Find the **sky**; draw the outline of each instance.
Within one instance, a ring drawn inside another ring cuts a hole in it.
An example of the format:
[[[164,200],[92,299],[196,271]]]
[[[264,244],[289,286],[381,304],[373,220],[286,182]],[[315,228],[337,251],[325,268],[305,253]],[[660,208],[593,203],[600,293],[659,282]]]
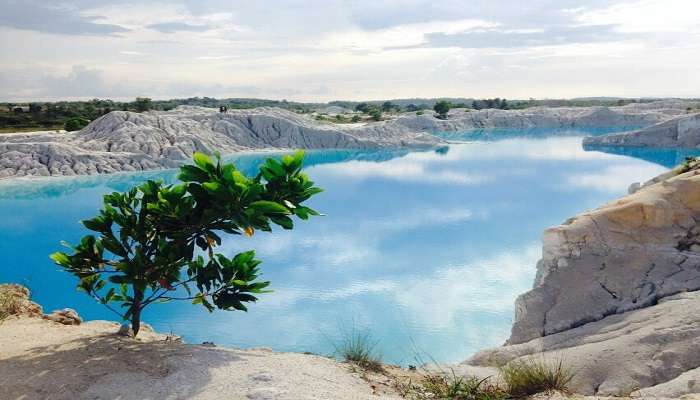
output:
[[[20,101],[99,98],[128,99],[143,95],[158,99],[195,96],[271,98],[301,101],[368,100],[422,97],[499,97],[511,99],[605,96],[636,97],[700,97],[700,0],[381,0],[281,0],[270,2],[211,0],[134,1],[130,0],[0,0],[0,101]]]

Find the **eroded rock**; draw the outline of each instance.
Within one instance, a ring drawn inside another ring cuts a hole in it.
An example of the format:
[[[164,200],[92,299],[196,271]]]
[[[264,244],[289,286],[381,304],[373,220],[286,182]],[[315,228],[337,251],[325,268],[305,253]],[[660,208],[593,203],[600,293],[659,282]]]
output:
[[[616,314],[656,304],[662,298],[684,291],[700,290],[700,240],[698,226],[700,219],[700,177],[694,170],[642,188],[635,193],[569,220],[567,224],[547,229],[543,238],[543,258],[538,268],[537,278],[533,289],[519,297],[516,303],[515,319],[509,343],[515,344],[574,328]]]
[[[49,314],[43,316],[44,319],[48,320],[65,325],[80,325],[82,322],[82,320],[74,309],[66,308],[61,310],[56,310]]]

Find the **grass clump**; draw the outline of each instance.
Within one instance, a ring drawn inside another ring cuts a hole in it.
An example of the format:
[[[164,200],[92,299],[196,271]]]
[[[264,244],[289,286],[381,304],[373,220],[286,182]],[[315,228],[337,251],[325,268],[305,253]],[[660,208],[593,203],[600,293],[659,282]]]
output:
[[[340,344],[336,345],[336,353],[345,361],[356,365],[364,370],[375,372],[383,372],[384,369],[381,360],[381,356],[376,352],[377,343],[369,333],[359,332],[354,330],[347,334]]]
[[[467,400],[501,400],[509,398],[508,393],[497,385],[489,382],[489,378],[481,379],[474,377],[458,377],[453,373],[451,377],[440,375],[426,375],[422,383],[422,393],[416,393],[416,400],[428,399]]]
[[[568,386],[573,378],[574,374],[569,368],[565,367],[561,359],[554,363],[549,363],[542,359],[540,360],[532,358],[513,361],[501,367],[500,368],[501,377],[506,385],[510,397],[516,398],[520,398],[543,392],[550,392],[557,391],[565,393],[570,393]]]
[[[17,298],[9,288],[9,286],[0,286],[0,322],[6,319],[11,315],[18,313],[20,306],[19,300]]]

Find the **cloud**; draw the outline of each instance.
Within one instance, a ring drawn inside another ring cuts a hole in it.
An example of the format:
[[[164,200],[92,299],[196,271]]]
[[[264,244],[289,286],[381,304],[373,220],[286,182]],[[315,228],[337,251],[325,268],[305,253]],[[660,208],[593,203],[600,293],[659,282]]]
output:
[[[145,26],[150,29],[165,33],[188,32],[204,32],[212,29],[212,27],[205,25],[198,25],[182,22],[165,22],[161,23],[156,23]]]
[[[628,39],[638,36],[627,33],[618,32],[615,25],[587,25],[573,27],[563,26],[537,30],[501,30],[497,29],[481,30],[474,30],[452,34],[443,32],[426,34],[426,46],[433,47],[490,48],[516,48],[585,43],[607,42]]]
[[[540,0],[523,5],[522,0],[474,0],[465,5],[463,0],[445,0],[437,3],[426,0],[353,1],[331,0],[320,2],[281,0],[272,7],[264,3],[217,0],[176,0],[153,3],[130,0],[0,0],[0,54],[8,55],[0,66],[0,75],[12,70],[34,70],[33,76],[65,76],[73,64],[101,70],[101,78],[107,86],[133,89],[124,96],[251,96],[306,101],[386,99],[404,97],[494,97],[521,98],[601,96],[697,96],[700,78],[693,69],[700,61],[700,30],[694,19],[700,4],[692,0],[671,0],[667,3],[645,0]],[[45,93],[33,79],[21,79],[13,91],[3,90],[5,98],[18,98],[21,93]],[[126,57],[122,51],[139,52],[148,57]],[[106,93],[108,97],[117,98],[117,93]]]
[[[73,9],[56,3],[36,0],[5,0],[0,3],[2,7],[0,14],[0,25],[17,29],[37,31],[47,33],[74,35],[104,35],[111,36],[130,31],[126,28],[115,24],[99,23],[103,16],[84,15]]]

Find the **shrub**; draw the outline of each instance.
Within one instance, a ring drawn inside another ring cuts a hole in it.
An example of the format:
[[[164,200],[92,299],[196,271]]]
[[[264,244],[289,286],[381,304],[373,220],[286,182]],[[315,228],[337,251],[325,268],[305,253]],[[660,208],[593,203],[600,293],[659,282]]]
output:
[[[424,111],[420,110],[416,112],[416,116],[417,115],[419,116],[424,114]]]
[[[90,123],[90,121],[84,118],[76,117],[67,120],[64,125],[64,129],[67,131],[77,131],[82,129]]]
[[[135,108],[137,112],[143,112],[148,111],[152,109],[152,101],[150,98],[146,97],[137,97],[134,102]]]
[[[574,374],[570,369],[564,366],[562,360],[552,364],[545,361],[544,359],[538,360],[531,358],[513,361],[505,365],[500,368],[501,377],[507,386],[508,393],[513,397],[519,398],[529,396],[537,393],[557,391],[568,393],[568,385],[573,378]]]
[[[377,342],[373,340],[369,333],[363,333],[354,330],[345,336],[341,345],[336,345],[336,352],[346,361],[357,365],[363,369],[375,372],[381,372],[383,369],[380,356],[376,353]]]
[[[444,119],[446,119],[449,111],[452,107],[451,103],[447,101],[443,100],[442,101],[438,101],[434,106],[434,111],[438,114],[439,118]]]
[[[358,115],[354,115],[351,120],[354,123],[360,122],[361,121],[361,117]]]
[[[373,110],[372,108],[369,112],[370,117],[375,121],[380,121],[382,116],[382,112],[379,109],[375,108]]]
[[[89,230],[97,232],[99,236],[87,235],[74,247],[72,256],[59,251],[50,256],[56,263],[79,278],[78,287],[132,324],[134,335],[138,334],[142,310],[152,303],[176,300],[187,300],[203,306],[211,312],[215,309],[248,311],[244,303],[257,301],[255,295],[265,293],[269,282],[258,280],[260,273],[254,251],[243,252],[231,258],[213,251],[221,242],[221,233],[254,235],[255,230],[272,231],[271,223],[286,229],[293,229],[292,215],[304,220],[319,213],[301,204],[320,191],[301,171],[303,152],[284,156],[281,161],[268,159],[255,177],[249,178],[238,172],[233,164],[223,164],[218,154],[215,161],[201,153],[194,153],[194,165],[183,165],[178,176],[182,183],[170,185],[151,180],[124,193],[115,192],[104,196],[104,206],[99,215],[82,223]],[[120,307],[114,308],[109,303],[120,303]]]

